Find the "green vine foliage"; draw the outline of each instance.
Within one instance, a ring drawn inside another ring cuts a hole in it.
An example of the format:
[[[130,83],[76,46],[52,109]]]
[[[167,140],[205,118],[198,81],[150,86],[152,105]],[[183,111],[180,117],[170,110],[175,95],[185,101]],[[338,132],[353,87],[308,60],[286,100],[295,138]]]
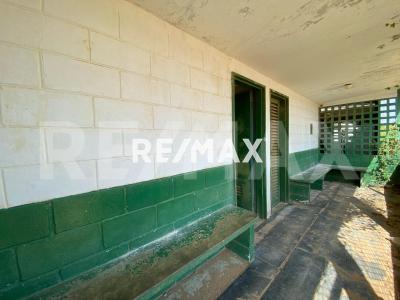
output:
[[[395,124],[393,125],[389,125],[389,129],[386,136],[380,143],[378,154],[371,163],[363,179],[363,185],[385,185],[392,181],[398,167],[400,163],[400,124]]]

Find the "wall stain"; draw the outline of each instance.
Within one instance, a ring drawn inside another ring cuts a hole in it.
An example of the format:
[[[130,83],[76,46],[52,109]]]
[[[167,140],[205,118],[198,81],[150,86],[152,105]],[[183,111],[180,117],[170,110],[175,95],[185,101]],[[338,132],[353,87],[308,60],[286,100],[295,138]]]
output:
[[[381,49],[381,50],[385,48],[386,45],[384,44],[382,44],[378,46],[377,49]]]
[[[253,10],[248,6],[246,6],[242,8],[238,11],[238,14],[244,17],[246,17],[252,14],[253,14]]]
[[[396,40],[400,39],[400,34],[395,34],[397,35],[393,35],[392,38],[392,42],[396,41]]]

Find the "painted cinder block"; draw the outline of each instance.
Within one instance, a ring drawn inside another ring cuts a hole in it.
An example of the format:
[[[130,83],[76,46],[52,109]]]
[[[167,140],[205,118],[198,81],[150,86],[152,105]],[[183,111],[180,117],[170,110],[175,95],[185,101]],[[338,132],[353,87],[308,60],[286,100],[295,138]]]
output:
[[[93,223],[119,215],[123,214],[125,210],[125,198],[124,189],[120,187],[98,191],[72,196],[57,199],[53,201],[54,219],[57,233],[74,228]]]
[[[32,50],[24,49],[9,45],[0,44],[0,83],[15,84],[19,84],[32,87],[38,87],[40,82],[39,71],[39,64],[38,53]]]
[[[150,232],[157,227],[156,216],[156,207],[149,207],[147,208],[136,211],[104,221],[102,225],[103,227],[104,244],[106,248],[108,248],[114,245],[137,238],[145,234]]]
[[[204,70],[207,72],[217,76],[221,78],[229,78],[230,75],[229,64],[230,63],[228,57],[216,50],[210,47],[207,47],[205,52],[204,53]]]
[[[194,194],[188,194],[159,204],[157,207],[157,221],[158,226],[166,225],[174,222],[194,212],[195,208],[195,198]]]
[[[125,254],[129,251],[129,245],[130,244],[126,243],[110,249],[106,249],[106,250],[83,259],[66,266],[60,270],[61,275],[64,280],[75,276],[94,267],[101,265],[109,261],[119,257]]]
[[[156,106],[153,108],[154,112],[154,129],[171,130],[191,130],[191,111],[187,110],[171,108],[162,106]]]
[[[183,108],[198,110],[203,110],[203,96],[201,92],[190,88],[179,85],[173,84],[171,87],[171,105],[176,107]]]
[[[199,210],[209,207],[221,201],[219,197],[218,190],[219,192],[219,186],[211,186],[213,187],[206,188],[197,192],[196,191],[196,195],[195,206],[198,211]]]
[[[162,178],[133,185],[127,188],[126,192],[127,202],[127,206],[128,210],[136,210],[150,206],[156,205],[161,202],[173,198],[173,185],[172,178]]]
[[[89,35],[88,30],[72,24],[50,17],[44,16],[39,12],[31,11],[10,5],[0,4],[0,40],[15,43],[32,47],[54,51],[82,59],[89,60]]]
[[[151,52],[163,55],[168,57],[168,24],[151,14],[125,1],[119,1],[120,36],[121,40],[129,42],[137,46],[151,51]]]
[[[153,115],[152,106],[135,102],[125,102],[111,99],[95,98],[95,104],[96,126],[104,128],[132,128],[149,129],[153,128]]]
[[[208,92],[215,94],[221,94],[222,84],[222,80],[218,77],[209,73],[193,68],[190,68],[190,86],[193,88]]]
[[[0,144],[0,167],[5,167],[39,163],[44,160],[41,156],[44,152],[44,148],[41,144],[42,141],[40,129],[18,128],[5,128],[0,128],[0,140],[2,141]]]
[[[48,17],[43,17],[42,23],[43,28],[41,32],[40,48],[57,52],[78,58],[85,60],[88,60],[90,56],[89,39],[89,35],[88,30],[63,21]],[[36,34],[40,34],[40,32],[36,32]]]
[[[23,6],[29,8],[39,10],[41,10],[41,0],[7,0],[8,2],[13,3],[17,5]]]
[[[48,164],[8,168],[3,170],[4,182],[7,193],[7,200],[10,207],[21,205],[34,202],[92,191],[97,189],[96,174],[96,168],[94,160],[68,163]]]
[[[228,115],[226,116],[219,116],[219,131],[230,132],[232,132],[232,128],[233,124],[232,117]]]
[[[44,0],[44,11],[50,15],[56,16],[88,27],[97,31],[117,37],[118,35],[118,12],[117,5],[118,1],[102,0]]]
[[[134,183],[153,179],[155,178],[154,171],[154,161],[150,156],[150,162],[142,162],[144,161],[133,162],[131,157],[119,157],[117,158],[101,159],[97,161],[98,183],[98,188],[106,188]]]
[[[170,26],[169,35],[169,55],[174,59],[188,65],[196,67],[202,70],[203,66],[203,51],[204,45],[199,41],[188,34],[182,31],[178,30],[174,27]]]
[[[8,249],[10,250],[0,251],[0,266],[1,264],[0,273],[0,289],[5,287],[10,286],[15,283],[19,280],[19,276],[18,271],[16,258],[15,253],[13,249]]]
[[[204,93],[204,109],[207,111],[217,113],[230,115],[232,112],[232,100],[229,98],[216,95],[208,93]]]
[[[129,100],[134,100],[144,102],[161,104],[168,105],[170,104],[170,88],[169,84],[165,81],[149,76],[142,75],[133,73],[123,72],[121,74],[121,88],[122,98]]]
[[[64,232],[53,236],[47,239],[44,239],[20,246],[17,249],[18,260],[22,279],[26,280],[53,270],[84,257],[102,250],[102,244],[101,229],[99,224],[93,224]]]
[[[5,125],[14,126],[38,126],[42,125],[47,126],[89,127],[93,125],[93,110],[92,101],[90,97],[72,94],[54,92],[50,92],[38,90],[3,87],[0,92],[1,96],[1,107],[2,119]]]
[[[219,122],[218,115],[209,113],[199,112],[192,112],[192,130],[195,131],[206,131],[213,132],[217,131],[219,126]]]
[[[0,249],[1,249],[17,245],[45,237],[49,235],[49,209],[50,211],[49,203],[39,203],[37,204],[32,204],[20,207],[3,210],[0,210]]]
[[[123,154],[122,130],[106,129],[85,129],[81,128],[77,129],[69,128],[46,128],[46,138],[47,156],[49,163],[57,162],[74,161],[96,159],[122,156]]]
[[[43,58],[43,62],[44,82],[46,87],[54,89],[69,91],[80,92],[100,96],[119,97],[120,93],[120,83],[119,74],[117,70],[91,64],[69,58],[64,56],[47,53],[44,53]]]
[[[219,184],[224,182],[228,180],[233,180],[234,178],[233,169],[231,165],[227,165],[229,166],[211,168],[204,171],[205,173],[206,182],[206,186],[218,185]]]
[[[6,196],[5,193],[3,180],[1,172],[0,173],[0,209],[7,208]]]
[[[45,274],[41,276],[23,282],[8,289],[0,290],[0,298],[5,299],[22,299],[38,291],[53,285],[57,284],[60,280],[59,271]]]
[[[173,177],[174,189],[174,196],[179,196],[199,190],[204,188],[205,184],[205,176],[204,172],[190,172],[192,173],[188,173],[179,175]]]
[[[150,74],[150,54],[147,52],[128,43],[119,41],[91,31],[90,38],[91,36],[91,58],[92,62],[102,64],[143,74]]]
[[[151,72],[153,76],[166,80],[170,82],[176,83],[189,86],[190,81],[190,74],[188,66],[174,60],[170,59],[160,56],[156,55],[152,55],[151,60]]]
[[[39,47],[41,39],[40,35],[42,28],[42,17],[40,13],[28,10],[8,4],[3,1],[0,5],[0,39],[3,41],[36,47]],[[29,0],[25,1],[29,3]],[[30,2],[34,4],[34,1]]]

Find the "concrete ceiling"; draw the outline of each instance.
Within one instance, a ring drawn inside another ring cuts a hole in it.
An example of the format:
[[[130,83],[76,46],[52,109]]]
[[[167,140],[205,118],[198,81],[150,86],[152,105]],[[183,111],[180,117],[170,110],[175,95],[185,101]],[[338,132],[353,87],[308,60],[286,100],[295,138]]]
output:
[[[395,86],[400,84],[400,0],[293,0],[287,1],[263,0],[129,0],[183,30],[201,39],[232,56],[316,102],[321,103],[340,101],[347,99],[365,99],[381,96],[391,96],[395,94]],[[351,89],[343,86],[348,83],[352,83]]]

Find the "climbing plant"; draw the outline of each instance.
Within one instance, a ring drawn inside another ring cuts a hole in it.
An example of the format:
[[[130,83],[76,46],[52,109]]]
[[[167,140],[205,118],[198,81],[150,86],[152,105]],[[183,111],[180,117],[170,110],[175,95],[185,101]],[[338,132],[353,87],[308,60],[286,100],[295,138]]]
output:
[[[378,155],[374,158],[367,171],[363,178],[363,185],[386,185],[389,181],[393,180],[393,176],[396,176],[396,170],[400,164],[400,122],[397,122],[397,124],[389,125],[389,129],[386,134],[385,138],[381,140],[378,151]]]

